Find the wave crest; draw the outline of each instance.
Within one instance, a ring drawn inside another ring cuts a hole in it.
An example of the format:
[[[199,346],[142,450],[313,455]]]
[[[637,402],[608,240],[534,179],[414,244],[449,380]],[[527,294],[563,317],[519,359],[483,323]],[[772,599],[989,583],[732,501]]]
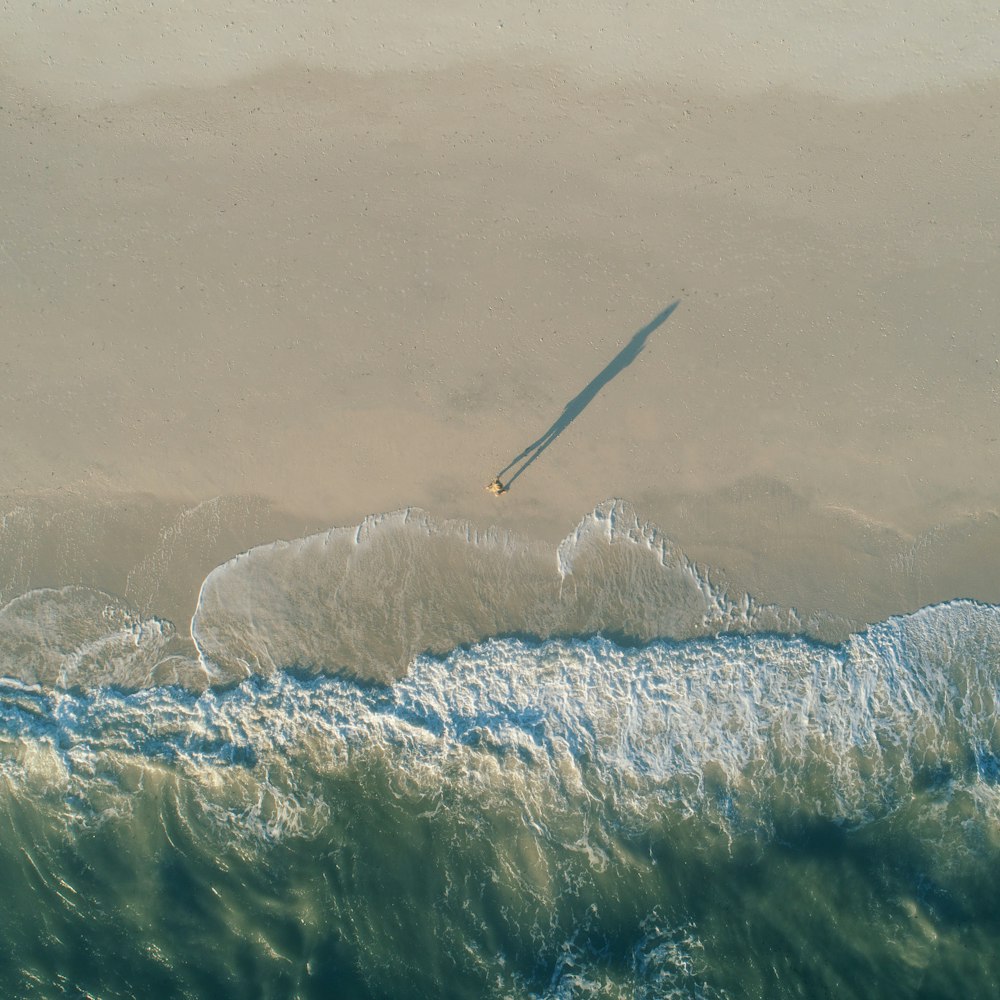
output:
[[[271,783],[280,772],[292,798],[317,797],[316,777],[381,762],[402,788],[435,801],[453,793],[486,809],[506,810],[515,802],[529,828],[564,823],[569,832],[588,814],[597,830],[615,823],[655,823],[662,816],[707,815],[729,830],[766,825],[783,812],[857,824],[895,810],[918,790],[970,788],[1000,817],[1000,739],[995,728],[1000,652],[1000,608],[956,601],[882,623],[833,648],[797,638],[731,636],[624,649],[605,639],[548,641],[492,640],[444,658],[420,657],[406,677],[389,686],[367,686],[342,678],[300,678],[284,673],[197,695],[163,687],[129,694],[105,689],[79,695],[10,688],[4,701],[6,740],[29,739],[57,747],[68,774],[110,773],[95,757],[108,754],[251,775]]]

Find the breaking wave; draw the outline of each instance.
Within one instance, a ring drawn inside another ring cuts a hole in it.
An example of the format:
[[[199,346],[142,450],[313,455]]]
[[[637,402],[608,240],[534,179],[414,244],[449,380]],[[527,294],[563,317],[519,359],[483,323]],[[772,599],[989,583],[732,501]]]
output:
[[[551,822],[553,809],[578,823],[581,808],[620,823],[647,825],[666,813],[707,816],[722,829],[766,828],[783,801],[822,818],[856,825],[885,815],[926,784],[963,784],[991,802],[1000,774],[1000,735],[995,724],[1000,682],[1000,608],[956,601],[882,623],[833,648],[800,638],[734,635],[625,649],[608,640],[492,640],[442,657],[419,656],[408,675],[389,686],[283,672],[196,694],[171,686],[129,692],[107,687],[72,693],[8,680],[3,688],[2,738],[8,748],[32,745],[73,802],[84,802],[94,774],[106,782],[125,765],[168,764],[197,776],[205,767],[239,775],[238,786],[295,764],[295,776],[349,771],[364,760],[388,763],[397,781],[434,800],[449,792],[498,808],[513,795],[532,829]],[[292,814],[248,830],[263,838],[280,834]],[[296,800],[310,779],[288,785],[278,798]],[[296,832],[312,823],[298,816]]]
[[[719,575],[695,564],[622,503],[600,505],[555,552],[503,532],[477,532],[412,511],[367,519],[360,527],[260,546],[216,568],[203,583],[188,642],[171,624],[107,594],[79,587],[30,591],[0,608],[0,856],[15,917],[0,916],[0,938],[16,961],[0,961],[0,985],[11,995],[49,995],[42,970],[56,968],[93,996],[241,994],[248,975],[274,995],[518,997],[801,995],[816,987],[809,974],[759,966],[759,954],[820,955],[834,931],[847,957],[878,947],[877,961],[845,961],[829,979],[871,995],[916,995],[970,969],[969,953],[992,928],[992,870],[1000,848],[1000,607],[958,600],[875,624],[835,644],[816,640],[817,623],[729,592]],[[99,961],[64,943],[89,940],[111,911],[128,930],[104,938]]]

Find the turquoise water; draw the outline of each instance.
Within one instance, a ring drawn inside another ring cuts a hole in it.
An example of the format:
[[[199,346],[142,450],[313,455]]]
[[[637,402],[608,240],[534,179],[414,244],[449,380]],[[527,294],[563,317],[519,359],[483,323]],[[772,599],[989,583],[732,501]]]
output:
[[[657,557],[693,615],[695,591],[703,596],[706,635],[627,642],[599,637],[493,638],[414,658],[383,684],[317,669],[323,650],[361,641],[358,631],[315,635],[320,623],[299,592],[276,579],[316,581],[315,573],[263,573],[251,553],[220,574],[233,593],[225,626],[219,572],[206,581],[187,653],[170,626],[78,589],[33,593],[0,610],[0,858],[5,902],[0,911],[0,995],[16,997],[970,997],[996,994],[1000,836],[1000,608],[960,600],[880,623],[832,645],[794,634],[755,631],[751,605],[682,583],[686,578],[661,550]],[[719,634],[710,615],[743,616],[744,630]],[[301,559],[326,559],[313,544],[281,549]],[[253,600],[237,576],[255,566]],[[226,659],[218,644],[244,637]]]

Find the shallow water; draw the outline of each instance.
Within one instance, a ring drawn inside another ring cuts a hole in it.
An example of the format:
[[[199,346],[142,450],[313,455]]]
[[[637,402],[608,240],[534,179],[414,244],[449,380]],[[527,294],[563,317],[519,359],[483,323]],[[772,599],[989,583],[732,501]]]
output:
[[[85,587],[23,594],[0,614],[0,846],[8,903],[0,912],[0,986],[4,995],[360,997],[969,996],[995,993],[1000,804],[1000,608],[959,600],[878,624],[834,645],[817,641],[823,626],[725,591],[622,504],[599,507],[553,556],[510,535],[465,536],[415,513],[378,517],[355,529],[264,546],[219,567],[205,580],[188,643],[173,625]]]

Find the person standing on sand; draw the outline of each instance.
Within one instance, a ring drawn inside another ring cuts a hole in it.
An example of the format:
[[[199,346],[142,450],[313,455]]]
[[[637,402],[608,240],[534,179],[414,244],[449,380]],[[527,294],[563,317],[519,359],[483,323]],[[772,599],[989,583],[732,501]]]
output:
[[[507,492],[507,487],[504,486],[499,477],[497,477],[486,486],[486,490],[492,494],[498,496]]]

